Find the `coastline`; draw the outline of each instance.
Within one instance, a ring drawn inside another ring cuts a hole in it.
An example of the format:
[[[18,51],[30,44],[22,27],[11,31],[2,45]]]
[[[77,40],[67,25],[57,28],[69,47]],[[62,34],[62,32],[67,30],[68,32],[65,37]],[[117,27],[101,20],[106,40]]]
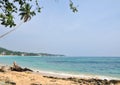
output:
[[[61,78],[70,78],[68,77],[76,78],[80,78],[85,79],[83,78],[88,79],[94,78],[95,79],[100,79],[105,80],[103,79],[112,80],[120,80],[119,78],[111,77],[106,76],[102,75],[104,76],[98,75],[92,75],[82,74],[78,74],[77,76],[77,74],[63,73],[59,73],[47,71],[38,71],[40,72],[36,72],[34,73],[41,74],[44,76],[51,76]]]
[[[28,71],[20,72],[8,70],[4,72],[0,72],[0,83],[5,83],[5,85],[107,85],[105,84],[110,85],[120,85],[120,79],[111,78],[100,76],[102,77],[98,76],[84,75],[76,75],[63,73],[59,73],[44,71],[39,71],[34,69],[33,72]],[[10,66],[6,65],[4,66],[6,67],[8,68]],[[3,65],[4,64],[0,65],[1,66],[3,66]],[[6,84],[7,83],[9,84]]]
[[[63,72],[52,71],[37,69],[33,68],[29,68],[32,69],[34,74],[39,74],[45,76],[49,76],[61,78],[70,78],[68,77],[77,78],[88,79],[92,79],[90,78],[105,80],[103,79],[112,80],[120,80],[120,78],[107,76],[103,75],[98,75],[86,74],[80,73],[82,74],[78,73],[80,74],[69,73]],[[12,65],[5,64],[1,64],[0,62],[0,67],[3,66],[9,67]],[[25,68],[26,68],[26,67],[25,66]]]
[[[33,69],[35,74],[40,74],[44,76],[51,76],[61,78],[69,78],[70,77],[75,78],[88,79],[92,79],[90,78],[105,80],[103,79],[112,80],[120,80],[120,78],[112,77],[101,75],[97,75],[83,74],[75,74],[71,73],[59,72],[49,71],[41,70]]]

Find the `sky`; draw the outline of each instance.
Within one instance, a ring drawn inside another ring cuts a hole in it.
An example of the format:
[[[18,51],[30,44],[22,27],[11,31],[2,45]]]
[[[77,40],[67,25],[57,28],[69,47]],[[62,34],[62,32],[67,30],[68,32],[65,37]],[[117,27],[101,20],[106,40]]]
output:
[[[46,0],[41,0],[41,1],[40,5],[43,6],[42,12],[36,16],[32,18],[29,22],[25,23],[24,23],[15,31],[8,35],[3,38],[0,39],[0,47],[3,47],[11,50],[18,51],[33,52],[42,53],[63,54],[69,56],[120,56],[120,0],[73,0],[74,4],[77,6],[79,11],[76,13],[74,13],[70,10],[69,5],[69,0],[50,0],[44,1]],[[0,35],[12,29],[6,28],[0,25]]]

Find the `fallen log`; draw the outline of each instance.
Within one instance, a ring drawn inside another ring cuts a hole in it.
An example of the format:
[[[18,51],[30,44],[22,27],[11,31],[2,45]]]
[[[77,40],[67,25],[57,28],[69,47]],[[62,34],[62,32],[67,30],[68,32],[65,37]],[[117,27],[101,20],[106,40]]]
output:
[[[20,72],[29,71],[33,72],[34,71],[28,68],[23,68],[16,64],[16,62],[13,62],[13,67],[9,68],[12,70],[10,71],[16,71]]]

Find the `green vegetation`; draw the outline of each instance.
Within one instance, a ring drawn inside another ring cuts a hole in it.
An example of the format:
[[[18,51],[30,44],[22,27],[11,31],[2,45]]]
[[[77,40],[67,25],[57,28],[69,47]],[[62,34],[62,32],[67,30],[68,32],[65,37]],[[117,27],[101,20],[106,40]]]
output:
[[[38,13],[40,13],[42,8],[42,7],[39,6],[40,0],[0,0],[0,21],[1,25],[5,26],[6,27],[12,27],[16,26],[15,17],[19,17],[18,16],[21,17],[19,18],[25,22],[27,22],[29,20]],[[70,4],[69,2],[70,9],[74,12],[77,12],[78,11],[77,8],[76,8],[71,0],[69,0]],[[15,15],[19,15],[17,16]]]
[[[65,56],[63,55],[52,54],[44,53],[32,53],[24,52],[14,51],[8,50],[4,48],[1,48],[0,46],[0,55],[10,55],[23,56]]]

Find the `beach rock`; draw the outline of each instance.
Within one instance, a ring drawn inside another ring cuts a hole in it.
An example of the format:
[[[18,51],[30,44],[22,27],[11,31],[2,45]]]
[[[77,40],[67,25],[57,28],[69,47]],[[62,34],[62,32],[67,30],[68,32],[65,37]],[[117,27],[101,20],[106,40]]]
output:
[[[6,77],[5,81],[5,85],[16,85],[16,83],[12,80],[10,78]]]
[[[0,71],[1,72],[6,72],[10,70],[10,67],[6,66],[1,66]]]
[[[23,68],[23,71],[29,71],[33,72],[34,71],[28,68]]]
[[[16,83],[12,81],[7,81],[4,83],[11,85],[16,85]]]
[[[95,78],[89,79],[81,79],[75,78],[69,77],[71,78],[67,78],[68,80],[76,82],[80,84],[81,85],[120,85],[120,80],[111,80],[109,81],[105,79],[104,80],[100,79],[93,79]]]
[[[39,71],[35,71],[38,72],[39,74]]]
[[[1,72],[5,72],[5,66],[1,66],[0,71]]]
[[[109,81],[110,85],[120,85],[120,80],[111,80]]]

